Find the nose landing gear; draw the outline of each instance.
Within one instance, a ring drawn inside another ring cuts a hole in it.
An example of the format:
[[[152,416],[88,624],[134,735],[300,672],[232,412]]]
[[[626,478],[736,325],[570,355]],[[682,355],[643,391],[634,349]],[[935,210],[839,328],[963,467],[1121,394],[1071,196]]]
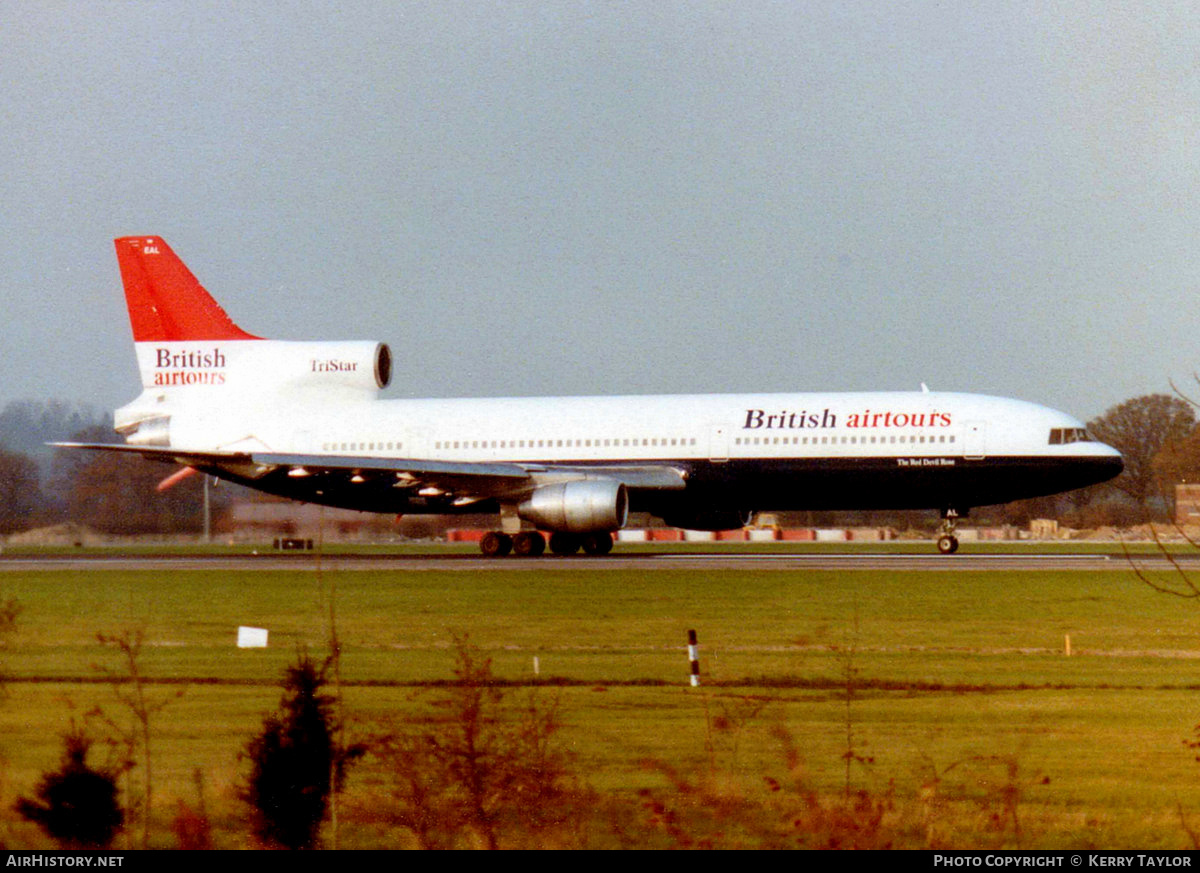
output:
[[[955,534],[959,512],[954,508],[948,508],[942,511],[942,521],[937,542],[938,551],[942,554],[952,554],[956,552],[960,544]]]

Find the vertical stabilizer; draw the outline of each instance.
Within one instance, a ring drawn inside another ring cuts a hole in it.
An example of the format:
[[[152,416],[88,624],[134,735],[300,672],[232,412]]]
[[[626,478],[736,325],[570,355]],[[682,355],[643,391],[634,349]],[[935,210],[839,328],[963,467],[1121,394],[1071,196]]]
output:
[[[114,241],[135,343],[260,339],[238,327],[163,240],[157,236],[121,237]]]
[[[262,433],[281,426],[261,410],[279,407],[281,397],[304,398],[306,403],[342,403],[374,399],[391,378],[391,356],[386,344],[365,341],[295,342],[263,339],[241,330],[160,237],[140,236],[115,239],[143,391],[137,398],[114,412],[115,429],[133,446],[193,446],[268,445]]]

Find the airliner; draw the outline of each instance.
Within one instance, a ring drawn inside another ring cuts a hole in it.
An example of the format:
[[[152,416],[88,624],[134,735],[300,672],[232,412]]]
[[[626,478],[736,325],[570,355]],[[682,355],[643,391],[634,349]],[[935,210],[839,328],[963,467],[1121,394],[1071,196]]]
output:
[[[1072,490],[1110,479],[1123,469],[1119,452],[1090,438],[1080,420],[1042,405],[999,397],[932,391],[457,399],[379,399],[393,376],[393,357],[386,343],[362,341],[298,342],[261,339],[235,324],[161,237],[139,236],[114,240],[142,383],[142,394],[113,415],[124,444],[63,444],[78,448],[137,453],[293,500],[398,515],[490,513],[499,521],[479,542],[488,556],[558,554],[606,555],[631,512],[647,512],[673,527],[709,531],[743,528],[757,511],[935,509],[943,518],[937,549],[948,554],[957,550],[956,522],[972,508]]]

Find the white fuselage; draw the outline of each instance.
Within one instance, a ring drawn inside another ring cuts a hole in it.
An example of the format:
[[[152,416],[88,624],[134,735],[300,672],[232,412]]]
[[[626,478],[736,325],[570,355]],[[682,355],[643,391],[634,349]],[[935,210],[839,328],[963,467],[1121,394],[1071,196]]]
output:
[[[315,398],[316,403],[298,405],[295,398],[276,404],[261,398],[249,403],[177,403],[171,411],[170,445],[183,449],[208,450],[253,446],[269,451],[352,456],[413,457],[455,461],[574,462],[604,463],[680,459],[723,461],[727,459],[1040,456],[1045,457],[1117,456],[1115,451],[1094,442],[1051,443],[1051,431],[1083,429],[1083,423],[1054,409],[1022,401],[982,395],[916,392],[912,393],[843,393],[390,400]]]

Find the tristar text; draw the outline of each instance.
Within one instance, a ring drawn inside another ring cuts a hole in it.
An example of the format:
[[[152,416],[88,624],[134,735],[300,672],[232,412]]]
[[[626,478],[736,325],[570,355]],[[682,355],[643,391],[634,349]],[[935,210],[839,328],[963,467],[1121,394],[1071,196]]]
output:
[[[358,362],[331,359],[326,360],[311,360],[311,372],[352,372],[358,370]]]

